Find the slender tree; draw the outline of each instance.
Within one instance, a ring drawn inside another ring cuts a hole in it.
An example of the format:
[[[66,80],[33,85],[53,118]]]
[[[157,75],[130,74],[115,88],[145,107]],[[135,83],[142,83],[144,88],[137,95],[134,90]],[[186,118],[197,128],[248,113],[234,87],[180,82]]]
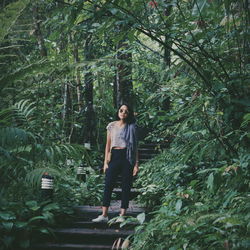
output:
[[[63,104],[63,110],[62,114],[63,126],[65,133],[66,137],[69,138],[69,142],[70,141],[69,134],[70,136],[71,125],[72,107],[72,100],[71,87],[69,82],[65,82],[64,87]]]
[[[77,96],[78,110],[81,111],[82,107],[82,88],[80,74],[80,70],[77,68],[75,72],[76,76],[76,92]],[[73,52],[74,62],[76,63],[80,63],[79,52],[79,47],[78,42],[77,40],[73,38],[72,40],[73,46]]]
[[[120,41],[119,42],[117,46],[117,52],[116,56],[117,62],[116,68],[117,67],[116,71],[114,89],[114,99],[115,101],[114,106],[117,107],[121,104],[124,103],[129,103],[132,107],[133,105],[133,94],[132,73],[132,54],[133,53],[129,52],[129,47],[127,39]],[[122,29],[120,32],[124,32]]]
[[[88,64],[85,69],[87,73],[86,72],[84,80],[85,82],[84,98],[85,100],[85,114],[84,135],[84,142],[93,143],[94,139],[93,136],[95,124],[94,122],[94,118],[93,97],[93,73],[91,72],[91,68]],[[94,58],[93,51],[93,38],[92,34],[88,34],[85,43],[84,54],[85,52],[85,60],[88,61],[92,60]]]
[[[34,32],[33,32],[37,40],[40,53],[40,54],[42,57],[46,57],[47,55],[47,50],[45,46],[44,39],[41,29],[41,25],[42,21],[41,16],[39,12],[39,8],[37,4],[35,3],[32,8],[33,17],[34,23]]]

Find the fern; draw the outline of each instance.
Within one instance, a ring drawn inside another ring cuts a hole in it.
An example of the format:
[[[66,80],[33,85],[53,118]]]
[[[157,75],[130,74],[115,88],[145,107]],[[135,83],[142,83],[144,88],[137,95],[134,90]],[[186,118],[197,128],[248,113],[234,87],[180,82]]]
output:
[[[27,180],[31,180],[33,184],[41,178],[41,173],[47,170],[50,165],[49,172],[57,175],[59,170],[56,170],[55,166],[60,167],[59,163],[65,162],[67,158],[77,159],[81,159],[84,154],[86,156],[87,152],[82,146],[76,145],[53,143],[46,141],[33,131],[29,131],[35,128],[35,120],[33,115],[35,111],[34,103],[31,103],[27,100],[21,100],[13,106],[0,112],[0,169],[2,174],[0,177],[2,180],[7,177],[11,179],[11,176],[20,177],[24,178],[28,173],[32,173],[32,177],[27,177]],[[5,181],[0,181],[2,185],[9,183]],[[41,166],[47,166],[42,169]]]
[[[0,20],[1,24],[0,31],[0,40],[1,42],[4,38],[9,32],[11,28],[15,23],[18,18],[30,1],[28,0],[19,0],[19,1],[12,3],[11,3],[4,8],[0,14]]]
[[[23,80],[25,77],[33,75],[36,73],[41,72],[41,70],[45,71],[50,64],[46,60],[42,60],[35,63],[27,65],[28,66],[21,67],[17,69],[13,72],[9,74],[3,75],[0,79],[0,87],[1,85],[0,94],[2,90],[3,92],[4,87],[11,83],[15,82],[19,80]]]

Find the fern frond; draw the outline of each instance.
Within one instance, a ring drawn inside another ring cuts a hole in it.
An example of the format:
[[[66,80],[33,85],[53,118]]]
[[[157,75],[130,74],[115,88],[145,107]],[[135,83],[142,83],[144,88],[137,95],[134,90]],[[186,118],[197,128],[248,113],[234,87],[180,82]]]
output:
[[[29,103],[29,100],[22,100],[15,104],[13,108],[17,116],[18,117],[23,121],[27,122],[27,123],[29,122],[31,118],[31,114],[34,112],[35,108],[35,103],[33,102]]]
[[[15,23],[18,18],[29,2],[29,0],[19,0],[19,1],[12,3],[9,4],[1,11],[0,16],[1,27],[0,28],[0,42],[9,32],[9,31],[11,28]]]
[[[18,145],[26,145],[32,143],[33,143],[36,141],[35,137],[32,133],[20,128],[8,127],[4,128],[0,128],[0,146],[5,147],[3,148],[9,147],[14,148]]]
[[[12,108],[8,108],[8,109],[1,110],[0,113],[0,127],[6,127],[11,126],[11,125],[13,121],[13,110]]]
[[[3,75],[0,79],[0,83],[1,89],[0,87],[0,92],[3,91],[4,87],[11,83],[16,82],[14,81],[22,80],[26,77],[34,74],[38,72],[41,72],[41,69],[45,71],[46,71],[48,66],[50,67],[51,65],[51,63],[45,60],[42,60],[35,63],[19,68],[13,72],[12,73]],[[45,66],[45,70],[44,68]]]
[[[28,124],[29,121],[30,123],[31,117],[35,109],[34,104],[34,102],[30,103],[29,104],[29,100],[21,100],[12,107],[0,111],[0,127],[11,127],[15,122],[15,126],[19,126],[24,124]]]

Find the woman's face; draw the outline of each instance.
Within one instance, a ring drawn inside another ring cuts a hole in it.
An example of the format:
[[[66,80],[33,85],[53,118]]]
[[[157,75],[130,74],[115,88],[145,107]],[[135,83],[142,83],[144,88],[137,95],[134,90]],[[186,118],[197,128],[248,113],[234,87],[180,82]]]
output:
[[[127,118],[128,116],[128,107],[126,105],[122,105],[119,110],[118,113],[118,117],[121,119],[119,120],[123,120]]]

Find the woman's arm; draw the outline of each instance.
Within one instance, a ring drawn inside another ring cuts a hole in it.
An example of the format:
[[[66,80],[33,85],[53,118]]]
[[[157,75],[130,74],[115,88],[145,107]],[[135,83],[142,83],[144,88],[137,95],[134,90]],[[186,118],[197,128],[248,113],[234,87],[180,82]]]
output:
[[[136,151],[136,160],[133,171],[133,176],[137,175],[137,174],[139,170],[139,159],[138,148]]]
[[[138,128],[136,124],[135,126],[135,130],[136,146],[136,156],[135,163],[133,171],[133,176],[137,175],[137,174],[139,170],[139,160],[138,145]]]
[[[104,174],[107,168],[108,168],[108,164],[107,160],[109,151],[110,151],[111,143],[111,136],[109,131],[107,131],[107,135],[106,144],[105,150],[104,165]]]
[[[139,159],[138,148],[136,151],[136,163],[139,163]]]

